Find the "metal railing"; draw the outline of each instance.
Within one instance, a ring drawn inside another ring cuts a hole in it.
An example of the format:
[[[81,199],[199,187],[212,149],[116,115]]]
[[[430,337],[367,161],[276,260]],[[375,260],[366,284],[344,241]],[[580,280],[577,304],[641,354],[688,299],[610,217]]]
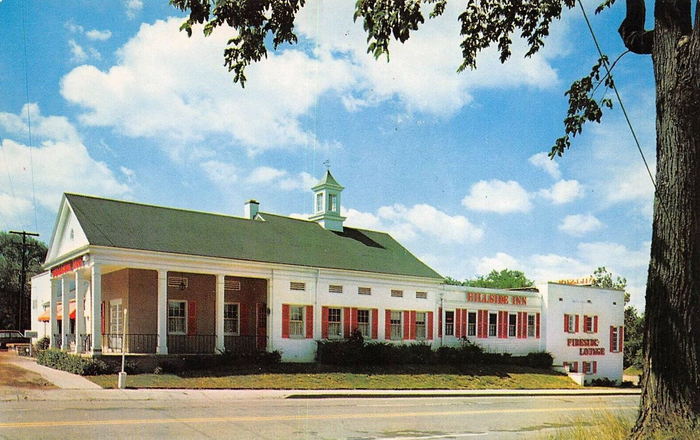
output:
[[[55,344],[56,348],[61,349],[62,347],[62,339],[61,334],[53,334],[53,341],[55,341]]]
[[[157,344],[157,334],[126,334],[126,340],[123,334],[102,334],[103,344],[107,352],[121,352],[123,347],[125,352],[130,353],[155,353]]]
[[[190,354],[215,353],[216,339],[216,335],[168,335],[167,338],[168,353],[175,354]]]
[[[240,336],[226,335],[224,338],[224,343],[225,351],[237,354],[250,354],[259,351],[265,351],[267,344],[267,338],[264,336]]]

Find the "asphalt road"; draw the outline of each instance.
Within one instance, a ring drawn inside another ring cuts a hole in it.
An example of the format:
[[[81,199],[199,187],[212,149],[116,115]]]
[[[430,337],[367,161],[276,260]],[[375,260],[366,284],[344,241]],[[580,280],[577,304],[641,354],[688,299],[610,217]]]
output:
[[[639,396],[587,396],[561,397],[543,396],[539,397],[398,398],[290,399],[202,399],[122,401],[107,400],[19,401],[0,402],[0,439],[213,439],[352,439],[356,440],[383,439],[419,440],[476,438],[481,439],[542,439],[554,428],[568,425],[573,418],[585,418],[593,422],[600,413],[606,411],[634,415],[639,403]]]

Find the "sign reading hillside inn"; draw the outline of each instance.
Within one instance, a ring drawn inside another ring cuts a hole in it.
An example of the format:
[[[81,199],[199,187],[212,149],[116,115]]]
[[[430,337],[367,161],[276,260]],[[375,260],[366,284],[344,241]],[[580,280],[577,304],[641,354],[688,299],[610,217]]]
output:
[[[605,355],[605,349],[601,347],[598,347],[599,343],[599,339],[584,339],[569,338],[567,341],[567,346],[579,347],[579,355]]]
[[[527,305],[527,297],[518,295],[493,294],[489,294],[473,292],[467,292],[467,302],[474,302],[496,304]]]

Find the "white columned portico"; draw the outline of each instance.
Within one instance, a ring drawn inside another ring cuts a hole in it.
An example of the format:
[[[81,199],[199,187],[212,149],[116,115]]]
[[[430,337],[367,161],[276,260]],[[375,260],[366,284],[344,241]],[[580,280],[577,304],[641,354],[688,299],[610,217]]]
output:
[[[163,269],[158,269],[157,300],[157,327],[158,331],[157,340],[157,354],[168,354],[167,339],[167,271]]]
[[[91,313],[91,347],[90,347],[92,354],[101,354],[102,348],[102,321],[104,318],[102,315],[101,278],[101,267],[97,264],[93,264],[91,271],[91,304],[92,308]]]
[[[49,317],[50,329],[50,348],[57,348],[58,329],[57,310],[57,301],[58,291],[60,284],[60,279],[51,279],[50,306],[50,313]]]
[[[215,314],[216,312],[215,325],[216,343],[215,352],[219,353],[223,353],[225,350],[224,325],[224,302],[225,280],[225,276],[217,273],[216,278]]]
[[[76,307],[75,330],[75,353],[82,353],[84,349],[83,340],[85,333],[84,308],[85,286],[81,270],[75,270],[75,301]]]
[[[65,351],[69,349],[68,344],[68,335],[70,331],[70,318],[69,295],[69,279],[67,275],[63,275],[61,278],[61,286],[62,308],[61,342],[61,349]]]

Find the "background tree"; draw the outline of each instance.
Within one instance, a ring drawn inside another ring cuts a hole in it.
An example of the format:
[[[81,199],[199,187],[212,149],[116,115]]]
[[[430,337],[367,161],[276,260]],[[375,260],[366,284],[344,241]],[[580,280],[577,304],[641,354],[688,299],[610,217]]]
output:
[[[624,350],[623,355],[624,359],[623,364],[625,368],[632,366],[642,369],[643,359],[643,332],[644,314],[639,314],[635,307],[628,304],[630,300],[630,294],[626,290],[627,282],[625,278],[619,276],[615,276],[603,266],[597,268],[591,276],[593,280],[592,285],[596,287],[625,290],[624,299],[625,304],[624,315],[624,324],[625,328],[624,337]]]
[[[644,30],[646,13],[644,0],[626,0],[626,16],[618,31],[626,47],[636,54],[651,54],[656,85],[656,106],[657,160],[651,254],[647,283],[645,333],[645,373],[642,383],[641,410],[632,434],[633,438],[646,438],[675,426],[700,426],[700,312],[700,224],[700,37],[700,8],[696,3],[694,24],[690,0],[654,0],[654,30]],[[235,30],[224,51],[225,65],[235,73],[234,80],[245,84],[245,66],[266,56],[268,43],[274,48],[284,43],[295,44],[294,17],[305,0],[170,0],[171,4],[190,14],[181,27],[191,35],[193,24],[204,23],[203,32],[208,36],[217,26],[230,26]],[[543,45],[552,21],[560,18],[563,9],[576,7],[576,0],[467,0],[465,9],[459,16],[463,61],[458,70],[476,67],[476,55],[484,49],[496,44],[502,62],[510,57],[513,38],[519,36],[528,46],[526,57],[536,53]],[[428,17],[440,16],[444,11],[447,0],[357,0],[355,18],[361,20],[368,35],[368,51],[378,57],[388,53],[390,40],[406,41]],[[614,86],[609,60],[602,54],[590,73],[572,85],[568,92],[569,108],[564,123],[565,135],[556,141],[549,156],[562,155],[570,145],[570,138],[580,133],[585,122],[601,120],[602,108],[613,104],[608,98],[598,103],[591,95],[601,83],[606,89]],[[604,0],[598,11],[615,4],[615,0]]]
[[[16,329],[23,330],[31,327],[30,318],[30,278],[41,271],[41,266],[46,256],[47,249],[45,244],[28,236],[27,259],[28,263],[27,280],[25,287],[25,297],[23,303],[22,323],[17,329],[17,319],[19,308],[19,296],[21,291],[20,280],[22,241],[21,236],[0,231],[0,329]]]
[[[471,280],[465,280],[464,285],[474,287],[497,288],[504,289],[529,287],[534,286],[534,281],[528,279],[522,271],[504,269],[500,271],[492,270],[488,275],[484,276],[483,275]]]

